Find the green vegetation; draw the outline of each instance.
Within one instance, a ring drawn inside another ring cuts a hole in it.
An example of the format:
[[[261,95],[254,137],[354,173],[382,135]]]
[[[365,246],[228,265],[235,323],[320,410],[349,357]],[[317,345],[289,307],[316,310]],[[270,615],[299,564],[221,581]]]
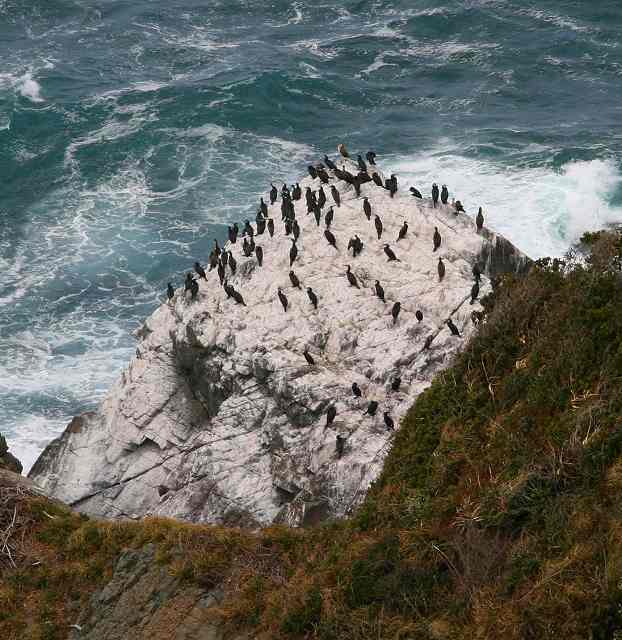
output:
[[[487,315],[479,333],[459,358],[417,401],[401,425],[382,474],[354,519],[298,532],[273,526],[256,534],[159,520],[130,523],[97,523],[35,498],[20,501],[23,539],[16,569],[3,562],[0,586],[0,636],[4,638],[64,638],[68,619],[109,576],[121,549],[156,542],[159,560],[189,583],[208,587],[224,583],[225,599],[214,615],[230,629],[252,627],[261,638],[368,639],[559,638],[600,640],[622,638],[622,374],[622,236],[603,232],[583,239],[592,252],[586,262],[541,260],[524,279],[504,278],[485,302]]]

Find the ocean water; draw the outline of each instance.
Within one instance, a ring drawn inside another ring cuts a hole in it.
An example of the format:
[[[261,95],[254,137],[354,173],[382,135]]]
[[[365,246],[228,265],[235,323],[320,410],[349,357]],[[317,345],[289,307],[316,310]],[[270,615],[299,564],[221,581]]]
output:
[[[472,211],[483,205],[488,223],[534,257],[562,254],[584,231],[622,220],[621,158],[622,154],[622,3],[617,0],[390,0],[209,0],[0,0],[0,431],[6,434],[13,452],[29,467],[46,443],[60,432],[73,415],[96,406],[136,348],[131,333],[162,299],[166,281],[181,282],[183,272],[195,259],[206,260],[214,238],[223,239],[226,224],[254,215],[255,204],[270,181],[291,181],[302,174],[307,163],[344,141],[352,151],[376,150],[382,168],[397,172],[402,185],[412,184],[427,193],[433,180],[443,184]]]

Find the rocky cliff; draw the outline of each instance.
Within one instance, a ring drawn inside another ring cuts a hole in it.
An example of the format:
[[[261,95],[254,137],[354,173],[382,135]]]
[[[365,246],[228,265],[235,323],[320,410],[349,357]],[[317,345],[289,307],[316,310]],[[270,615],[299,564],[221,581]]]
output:
[[[241,239],[229,247],[238,263],[236,273],[227,273],[228,281],[244,296],[244,306],[227,297],[214,270],[200,284],[197,300],[191,301],[180,288],[172,301],[159,307],[139,331],[138,352],[98,410],[75,418],[61,437],[49,445],[31,471],[31,477],[51,495],[87,513],[100,516],[136,518],[153,513],[189,520],[253,526],[277,521],[297,525],[349,513],[379,473],[392,436],[382,418],[386,410],[396,424],[437,372],[447,366],[472,333],[479,302],[471,304],[472,268],[478,261],[484,268],[479,297],[490,291],[489,276],[524,269],[529,260],[506,240],[485,229],[478,235],[473,218],[448,206],[431,207],[431,202],[412,197],[403,184],[395,195],[371,182],[364,184],[359,198],[350,184],[330,178],[342,196],[331,227],[338,245],[330,246],[303,199],[294,203],[300,228],[299,253],[293,265],[303,289],[293,289],[289,277],[291,243],[281,224],[280,201],[269,208],[277,230],[271,239],[267,231],[254,239],[264,249],[263,265],[241,254]],[[366,196],[385,227],[381,239],[363,212],[362,198]],[[365,246],[356,258],[346,246],[356,233]],[[386,304],[373,294],[376,279],[385,287]],[[304,291],[311,286],[320,299],[316,311]],[[326,427],[326,411],[331,404],[338,410],[334,423]],[[443,236],[439,251],[432,251],[435,226]],[[345,273],[349,263],[360,287],[350,286]],[[380,406],[375,417],[364,414],[370,399]],[[389,243],[399,260],[388,262],[383,243]],[[290,303],[286,313],[277,297],[280,286]],[[401,313],[394,324],[391,311],[395,301],[401,302]],[[454,336],[444,323],[450,316],[461,334]],[[439,255],[447,270],[441,282],[437,273]],[[300,183],[318,190],[321,181],[307,178]],[[336,452],[336,437],[346,438],[342,456]],[[396,241],[404,220],[410,225],[404,239]],[[353,381],[362,389],[362,399],[352,396]],[[302,354],[306,347],[316,362],[309,366]],[[392,392],[391,383],[400,376],[400,389]],[[325,210],[333,203],[328,186]],[[418,309],[424,314],[420,323],[414,314]]]

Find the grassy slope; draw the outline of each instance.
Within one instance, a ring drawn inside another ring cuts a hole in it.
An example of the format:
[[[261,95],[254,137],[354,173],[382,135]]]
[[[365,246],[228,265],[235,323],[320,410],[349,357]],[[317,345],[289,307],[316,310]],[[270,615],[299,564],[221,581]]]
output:
[[[593,256],[586,267],[541,263],[525,280],[501,282],[491,300],[489,318],[463,355],[417,401],[402,424],[382,474],[354,520],[303,531],[271,528],[255,534],[153,519],[139,523],[101,523],[83,518],[39,499],[20,500],[21,536],[17,570],[3,563],[0,584],[0,638],[62,638],[89,594],[106,580],[121,549],[154,541],[159,544],[159,559],[181,578],[207,587],[224,582],[226,598],[217,615],[230,627],[252,626],[264,638],[479,638],[622,638],[622,375],[622,277],[619,270],[622,241],[615,235],[592,236]]]

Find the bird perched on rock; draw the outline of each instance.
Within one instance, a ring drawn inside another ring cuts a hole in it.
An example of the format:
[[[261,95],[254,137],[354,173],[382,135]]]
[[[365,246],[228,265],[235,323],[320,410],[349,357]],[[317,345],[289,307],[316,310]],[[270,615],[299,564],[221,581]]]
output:
[[[340,460],[344,453],[346,440],[346,437],[336,434],[336,443],[335,447],[337,458]]]
[[[398,189],[397,178],[394,174],[391,174],[390,178],[385,181],[385,187],[390,193],[390,197],[393,198]]]
[[[358,289],[360,288],[356,277],[351,271],[351,269],[350,265],[347,265],[347,268],[346,275],[350,285]]]
[[[480,287],[479,288],[479,283],[476,281],[473,285],[471,289],[471,299],[470,304],[473,305],[478,296]]]
[[[300,227],[296,219],[294,219],[292,223],[292,231],[294,238],[295,241],[297,241],[299,237],[301,232]]]
[[[324,230],[324,235],[328,243],[335,248],[337,248],[336,245],[336,240],[335,236],[331,233],[329,229]]]
[[[319,192],[318,190],[317,205],[322,209],[325,205],[327,200],[326,195],[323,189],[323,187],[320,187]]]
[[[228,264],[230,268],[232,273],[235,274],[236,272],[237,267],[237,263],[233,256],[232,252],[228,250]]]
[[[321,166],[317,168],[317,174],[322,183],[327,184],[329,183],[329,176],[324,167],[322,166]]]
[[[365,197],[363,201],[363,211],[368,220],[370,220],[372,211],[371,205],[367,197]]]
[[[254,234],[254,231],[252,226],[249,221],[250,220],[246,220],[244,226],[243,231],[243,235],[249,235],[251,238]]]
[[[255,247],[255,253],[258,263],[259,267],[261,267],[263,262],[263,251],[262,247],[258,245],[258,246]]]
[[[246,306],[245,302],[241,294],[237,291],[231,287],[231,296],[235,301],[237,303],[243,305],[241,306]]]
[[[399,390],[401,383],[401,377],[397,376],[393,380],[391,384],[391,389],[396,392]]]
[[[264,201],[262,196],[260,199],[260,208],[259,210],[264,217],[267,217],[268,213],[268,207],[266,203]]]
[[[439,198],[439,191],[438,186],[435,182],[432,187],[432,196],[433,204],[434,208],[436,208]]]
[[[317,311],[318,305],[318,298],[314,291],[313,291],[311,287],[307,287],[307,294],[311,303]]]
[[[334,171],[338,168],[337,167],[333,161],[329,159],[327,155],[324,156],[324,161],[327,167],[333,171]]]
[[[218,263],[217,271],[219,279],[220,284],[222,285],[224,281],[225,277],[225,266],[224,262],[220,261]]]
[[[290,259],[290,269],[297,257],[298,253],[298,249],[296,243],[296,241],[292,239],[292,245],[290,249],[289,255]]]
[[[170,302],[173,298],[175,294],[175,290],[170,281],[167,285],[167,297]]]
[[[437,268],[439,279],[439,281],[442,281],[445,275],[445,265],[443,262],[441,257],[439,257]]]
[[[331,185],[331,194],[333,199],[337,206],[338,207],[340,207],[340,196],[339,192],[335,186],[336,185]]]
[[[199,291],[199,285],[197,281],[193,279],[190,283],[191,298],[194,300],[197,296]]]
[[[320,226],[321,214],[321,210],[320,208],[317,204],[313,209],[314,216],[318,227]]]
[[[423,319],[423,313],[419,310],[417,310],[415,314],[416,318],[419,324]]]
[[[362,394],[361,390],[356,382],[355,381],[352,385],[352,392],[355,398],[360,398]]]
[[[441,245],[441,240],[442,242],[441,236],[438,230],[438,227],[435,227],[435,229],[433,237],[433,252],[435,252]]]
[[[410,191],[413,196],[419,199],[422,199],[423,197],[419,190],[418,190],[414,187],[410,187]]]
[[[234,227],[229,225],[228,230],[228,239],[231,244],[236,243],[237,237],[237,233]]]
[[[328,229],[331,225],[334,217],[334,210],[332,206],[331,206],[325,215],[325,224]]]
[[[304,352],[303,350],[303,355],[308,364],[312,366],[316,364],[314,359],[309,352],[307,348],[305,348]]]
[[[384,252],[386,256],[387,254],[388,260],[386,261],[400,261],[396,256],[392,249],[390,248],[389,244],[385,244],[384,247]]]
[[[334,405],[332,405],[328,407],[326,415],[326,425],[327,427],[331,425],[333,423],[337,413],[336,409]]]
[[[378,406],[379,406],[377,401],[373,400],[371,401],[370,401],[366,410],[362,415],[366,415],[375,416]]]
[[[456,336],[460,337],[460,333],[457,327],[453,322],[451,318],[446,319],[446,323],[451,332],[454,336]]]
[[[375,282],[375,292],[377,297],[383,301],[383,304],[385,301],[385,293],[383,288],[377,279]]]
[[[380,176],[376,171],[372,175],[372,179],[375,184],[380,187],[384,187],[384,185]]]
[[[348,152],[344,144],[340,144],[336,147],[341,156],[345,158],[349,158],[350,157]]]
[[[376,230],[378,239],[381,239],[382,234],[383,230],[383,225],[381,220],[379,216],[375,215],[374,223]]]
[[[394,426],[394,422],[390,415],[389,416],[388,412],[384,412],[383,416],[384,418],[384,422],[386,426],[388,431],[394,431],[395,427]]]
[[[375,159],[377,154],[371,150],[366,153],[366,158],[370,165],[375,165]]]
[[[478,213],[476,217],[476,224],[477,232],[480,232],[483,226],[484,222],[484,218],[483,214],[482,207],[479,207]]]
[[[442,187],[440,197],[442,204],[446,205],[449,199],[449,193],[446,185],[442,185]]]
[[[270,204],[272,205],[277,200],[278,196],[278,191],[276,187],[271,183],[271,189],[269,194],[270,200]]]
[[[308,172],[310,176],[312,179],[316,179],[317,177],[317,172],[314,166],[313,165],[309,165],[308,168]]]
[[[357,163],[360,170],[364,172],[367,172],[367,166],[362,158],[360,154],[357,157]]]
[[[268,218],[267,226],[270,237],[273,237],[274,235],[274,222],[272,218],[270,218],[269,220]]]
[[[200,262],[195,262],[194,265],[194,269],[197,274],[198,275],[205,280],[207,280],[206,274],[205,271],[199,263]]]
[[[291,194],[292,200],[296,201],[301,199],[302,192],[299,183],[296,183],[292,190],[292,196]]]
[[[459,212],[465,213],[465,210],[460,200],[456,200],[455,204],[454,205],[456,213],[456,214]]]
[[[348,250],[351,249],[353,250],[353,258],[360,254],[364,246],[358,235],[356,235],[352,238],[351,238],[348,244]]]
[[[288,300],[284,293],[282,292],[281,288],[278,288],[278,297],[282,305],[285,312],[287,312],[288,306]]]
[[[396,324],[399,314],[401,310],[401,303],[399,302],[395,302],[392,308],[391,314],[393,318],[393,324]]]
[[[293,270],[292,269],[289,273],[289,277],[293,287],[296,288],[301,289],[300,283],[299,279]]]
[[[398,242],[406,237],[408,229],[408,225],[406,221],[405,220],[402,226],[399,231],[397,240]]]
[[[261,235],[265,232],[266,226],[266,219],[263,218],[257,221],[257,235]]]

